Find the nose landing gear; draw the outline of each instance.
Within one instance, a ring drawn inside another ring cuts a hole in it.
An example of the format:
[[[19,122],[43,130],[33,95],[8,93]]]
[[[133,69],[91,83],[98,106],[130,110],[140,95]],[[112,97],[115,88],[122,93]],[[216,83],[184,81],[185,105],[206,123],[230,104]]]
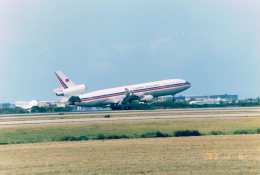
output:
[[[172,94],[173,98],[173,102],[177,101],[176,100],[175,98],[174,100],[174,94]]]

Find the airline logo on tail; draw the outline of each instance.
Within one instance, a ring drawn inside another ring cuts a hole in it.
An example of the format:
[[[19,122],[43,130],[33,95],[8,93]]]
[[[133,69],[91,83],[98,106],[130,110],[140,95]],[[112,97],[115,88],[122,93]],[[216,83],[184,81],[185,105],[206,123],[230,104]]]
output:
[[[87,88],[84,84],[80,85],[77,85],[73,82],[65,75],[60,71],[56,71],[58,72],[54,72],[61,85],[64,88],[58,88],[53,90],[56,95],[59,96],[67,96],[80,95],[84,93],[87,89]]]
[[[54,72],[60,83],[64,89],[65,89],[76,86],[76,84],[71,81],[70,80],[69,78],[60,71],[56,71],[58,72]]]

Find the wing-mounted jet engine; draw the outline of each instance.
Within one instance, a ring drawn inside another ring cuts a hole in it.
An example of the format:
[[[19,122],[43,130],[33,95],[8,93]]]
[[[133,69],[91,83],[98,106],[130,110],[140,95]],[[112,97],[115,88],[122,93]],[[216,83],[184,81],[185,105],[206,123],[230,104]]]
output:
[[[154,101],[154,97],[151,95],[144,95],[144,97],[143,95],[141,99],[139,99],[140,102],[149,103]]]
[[[130,92],[128,88],[125,88],[126,92],[126,97],[124,98],[122,103],[130,103],[135,100],[139,100],[141,102],[148,103],[153,102],[154,98],[152,95],[137,95],[133,93]]]
[[[110,106],[112,110],[118,110],[122,109],[122,108],[126,110],[128,109],[132,109],[132,106],[130,106],[130,103],[135,102],[137,102],[150,103],[154,101],[154,96],[150,95],[137,95],[131,92],[130,91],[127,87],[126,89],[125,87],[126,95],[123,100],[119,102],[116,104],[111,104],[111,106]]]

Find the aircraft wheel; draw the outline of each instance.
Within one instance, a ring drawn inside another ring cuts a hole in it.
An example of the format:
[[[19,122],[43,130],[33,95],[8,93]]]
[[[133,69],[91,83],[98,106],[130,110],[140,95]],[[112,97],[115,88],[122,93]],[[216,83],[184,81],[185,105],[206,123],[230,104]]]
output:
[[[111,107],[112,110],[119,110],[123,109],[119,106],[115,107]]]

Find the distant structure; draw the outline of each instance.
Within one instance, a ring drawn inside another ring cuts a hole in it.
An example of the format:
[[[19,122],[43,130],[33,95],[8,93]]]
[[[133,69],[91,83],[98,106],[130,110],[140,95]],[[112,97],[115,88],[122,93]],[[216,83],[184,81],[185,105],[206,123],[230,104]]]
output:
[[[5,108],[13,107],[12,106],[12,104],[10,103],[0,103],[0,109]]]
[[[39,102],[35,100],[33,100],[29,102],[25,101],[21,101],[15,102],[15,106],[18,107],[20,107],[24,109],[29,109],[33,107],[34,106],[39,106]]]
[[[183,100],[190,101],[188,100],[203,101],[218,101],[218,99],[224,100],[225,101],[229,101],[238,100],[238,95],[231,95],[225,94],[223,95],[188,95],[182,96],[182,95],[174,97],[174,99],[179,100]],[[164,97],[160,97],[159,96],[158,101],[172,101],[173,99],[173,97],[171,96],[162,96]]]
[[[225,94],[223,95],[189,95],[185,96],[185,100],[190,100],[192,98],[196,100],[197,101],[206,101],[210,99],[215,100],[219,99],[219,98],[223,100],[230,101],[234,100],[238,100],[238,95],[231,95]]]
[[[201,105],[208,104],[208,105],[215,104],[220,104],[220,101],[190,101],[189,104]]]
[[[33,100],[29,102],[27,101],[19,101],[15,102],[15,106],[18,107],[20,107],[24,109],[29,109],[33,107],[33,106],[46,107],[50,106],[65,107],[65,104],[61,104],[60,102],[48,101],[41,101]]]

